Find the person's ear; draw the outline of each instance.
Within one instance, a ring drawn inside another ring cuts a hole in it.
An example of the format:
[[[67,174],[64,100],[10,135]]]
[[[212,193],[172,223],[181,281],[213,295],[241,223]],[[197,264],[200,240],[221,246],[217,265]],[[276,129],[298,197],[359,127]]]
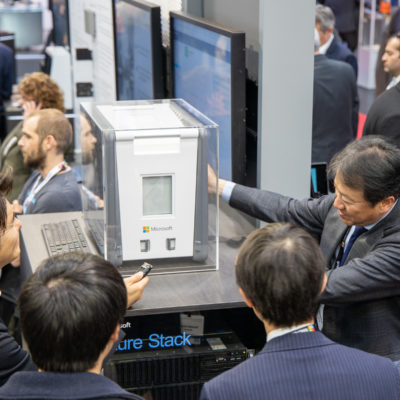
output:
[[[44,150],[48,151],[57,146],[57,142],[53,135],[47,135],[43,141]]]
[[[391,209],[395,202],[395,200],[394,196],[389,196],[385,198],[380,202],[381,211],[385,213],[385,214]]]
[[[120,324],[118,323],[114,331],[110,337],[110,341],[113,343],[117,342],[119,338],[120,326]]]
[[[327,281],[327,275],[325,272],[323,276],[323,280],[322,282],[320,294],[322,294],[326,287]]]
[[[248,307],[253,308],[254,308],[254,306],[252,302],[246,295],[242,289],[242,288],[239,287],[239,292],[241,295],[244,301]]]
[[[248,307],[252,309],[256,316],[260,321],[264,323],[265,321],[262,316],[260,312],[256,309],[252,301],[248,298],[243,290],[239,287],[239,291],[244,301]]]

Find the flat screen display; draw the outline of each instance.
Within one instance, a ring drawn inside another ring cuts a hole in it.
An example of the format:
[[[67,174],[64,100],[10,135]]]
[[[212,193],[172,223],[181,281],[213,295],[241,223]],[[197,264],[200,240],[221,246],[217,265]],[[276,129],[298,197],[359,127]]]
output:
[[[242,77],[244,85],[244,77],[238,76],[237,70],[232,64],[240,64],[237,57],[244,57],[244,51],[240,46],[233,46],[233,41],[237,42],[238,37],[232,36],[231,32],[225,32],[221,29],[213,30],[208,27],[199,25],[188,20],[179,18],[172,12],[171,27],[173,70],[173,87],[174,97],[184,99],[212,120],[219,125],[219,176],[225,179],[240,181],[244,166],[244,156],[245,128],[243,115],[245,98],[245,88],[240,86]],[[241,37],[244,46],[244,33]],[[243,62],[242,73],[244,73],[244,58]],[[236,109],[235,119],[232,117]],[[241,90],[237,90],[238,85]],[[239,96],[243,100],[238,100]]]
[[[117,100],[142,100],[153,99],[162,97],[160,91],[162,87],[161,45],[160,16],[160,8],[156,6],[151,6],[147,3],[141,3],[129,0],[115,0],[114,5],[115,54],[116,62]]]
[[[327,163],[313,163],[311,167],[311,197],[315,197],[317,198],[322,195],[326,195],[329,191],[328,187],[327,172]]]
[[[16,7],[7,7],[1,10],[0,15],[0,26],[1,30],[14,33],[15,37],[15,48],[20,48],[24,49],[38,45],[43,45],[42,14],[42,8],[36,7],[26,7],[26,6],[19,9]]]
[[[148,176],[142,178],[143,208],[143,214],[144,216],[172,214],[172,176]]]

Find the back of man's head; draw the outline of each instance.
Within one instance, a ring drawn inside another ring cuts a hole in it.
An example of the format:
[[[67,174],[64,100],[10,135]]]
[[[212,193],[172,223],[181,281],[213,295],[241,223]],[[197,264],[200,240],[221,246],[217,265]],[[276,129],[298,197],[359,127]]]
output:
[[[335,22],[335,18],[333,12],[329,7],[318,4],[315,9],[315,24],[319,24],[319,26],[322,32],[325,33],[330,29],[334,30]]]
[[[113,265],[98,256],[86,254],[70,254],[46,259],[24,285],[18,300],[22,332],[35,363],[41,369],[48,372],[83,372],[93,368],[101,353],[106,347],[117,326],[122,320],[126,310],[127,298],[125,285],[119,273]]]
[[[45,139],[48,135],[52,135],[55,139],[57,143],[57,152],[64,154],[72,141],[72,126],[68,120],[60,110],[50,108],[37,111],[29,115],[28,119],[31,118],[37,118],[38,122],[36,128],[36,132],[39,136],[41,140]]]
[[[286,327],[309,321],[314,315],[317,309],[319,295],[323,285],[326,262],[316,241],[306,231],[292,224],[273,223],[251,233],[240,248],[235,267],[237,284],[244,292],[262,318],[278,327]]]
[[[387,197],[392,196],[396,199],[400,196],[400,149],[381,136],[377,136],[369,135],[348,144],[342,151],[335,155],[328,167],[328,176],[332,179],[339,175],[343,183],[351,189],[362,191],[365,199],[373,206]]]

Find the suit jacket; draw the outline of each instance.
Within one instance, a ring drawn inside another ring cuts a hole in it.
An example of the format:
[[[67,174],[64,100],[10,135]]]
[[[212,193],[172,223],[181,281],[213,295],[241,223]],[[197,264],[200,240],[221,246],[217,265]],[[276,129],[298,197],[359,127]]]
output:
[[[335,36],[325,54],[328,58],[348,63],[353,69],[357,79],[358,72],[358,68],[357,59],[353,52],[349,49],[347,44],[344,42],[340,42]]]
[[[316,55],[314,59],[314,85],[313,108],[312,149],[312,162],[329,162],[333,155],[340,151],[351,141],[356,137],[358,124],[358,110],[359,104],[355,76],[351,67],[346,63],[330,59],[323,55]]]
[[[388,90],[386,90],[378,97],[376,99],[369,110],[363,130],[363,135],[369,135],[373,134],[382,135],[390,139],[400,147],[400,83]]]
[[[328,265],[328,280],[326,288],[320,298],[321,303],[325,304],[323,331],[329,338],[339,343],[400,361],[400,209],[399,200],[390,213],[370,230],[363,234],[356,240],[347,257],[345,265],[339,268],[333,268],[333,257],[347,229],[333,206],[335,195],[324,196],[318,199],[296,200],[271,192],[235,185],[230,200],[230,205],[264,221],[271,222],[290,222],[304,228],[317,238]]]
[[[18,142],[22,136],[22,120],[6,137],[2,143],[0,149],[0,172],[3,174],[10,166],[13,170],[13,187],[7,197],[10,202],[17,199],[25,183],[32,172],[30,168],[24,166],[22,154],[18,144]]]
[[[343,400],[358,399],[368,400],[377,399],[398,399],[400,395],[400,378],[394,365],[387,359],[342,346],[331,341],[318,331],[311,333],[294,333],[281,336],[273,339],[266,344],[263,350],[254,357],[240,364],[236,367],[218,376],[203,386],[200,400],[223,400],[248,399],[257,400],[272,399],[276,400],[299,399],[319,399],[330,400],[339,399]]]
[[[10,335],[2,320],[0,318],[0,386],[4,384],[9,378],[13,374],[19,371],[37,371],[37,367],[33,363],[28,353],[18,345],[14,338]]]
[[[4,386],[0,388],[0,400],[11,399],[47,400],[90,399],[106,399],[110,400],[115,399],[129,399],[144,400],[135,394],[129,393],[121,388],[114,382],[103,376],[93,373],[86,372],[76,373],[35,372],[34,372],[21,372],[13,375],[10,379]]]

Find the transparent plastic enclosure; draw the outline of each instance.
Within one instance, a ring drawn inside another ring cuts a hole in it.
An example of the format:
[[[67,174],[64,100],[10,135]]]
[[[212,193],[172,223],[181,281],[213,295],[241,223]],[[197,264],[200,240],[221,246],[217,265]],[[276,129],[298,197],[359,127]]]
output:
[[[212,166],[218,178],[218,126],[182,99],[171,100],[120,101],[107,104],[101,103],[81,103],[81,126],[86,128],[81,130],[82,160],[82,192],[85,224],[100,253],[115,265],[129,269],[146,261],[153,264],[152,273],[165,273],[210,270],[218,269],[218,226],[219,218],[218,195],[208,193],[208,166]]]

